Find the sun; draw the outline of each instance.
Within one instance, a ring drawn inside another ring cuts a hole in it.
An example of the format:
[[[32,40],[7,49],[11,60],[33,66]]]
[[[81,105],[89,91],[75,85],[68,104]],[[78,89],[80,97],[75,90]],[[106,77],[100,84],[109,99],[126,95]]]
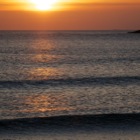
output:
[[[49,10],[53,9],[53,5],[59,0],[31,0],[31,1],[35,6],[35,8],[42,11]]]

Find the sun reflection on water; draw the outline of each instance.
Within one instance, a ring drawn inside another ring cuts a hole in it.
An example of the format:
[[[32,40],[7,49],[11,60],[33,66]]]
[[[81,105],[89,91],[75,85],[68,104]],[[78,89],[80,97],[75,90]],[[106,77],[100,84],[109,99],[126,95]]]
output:
[[[52,68],[53,67],[48,68],[50,67],[46,68],[42,67],[38,67],[36,68],[32,68],[29,73],[29,79],[32,80],[43,80],[56,79],[54,78],[58,77],[62,75],[60,70],[59,72],[58,69]]]
[[[57,112],[62,111],[69,111],[73,109],[73,108],[69,106],[67,100],[65,98],[67,97],[50,95],[47,95],[40,94],[36,95],[28,96],[25,100],[25,102],[28,107],[28,110],[31,114],[31,112],[34,113],[39,113],[37,112],[44,113],[50,112],[53,111],[51,112],[55,111],[55,112],[59,111]]]
[[[59,62],[61,62],[61,59],[64,59],[64,56],[57,53],[58,50],[57,45],[55,42],[51,42],[51,40],[48,41],[46,35],[45,37],[42,33],[41,33],[36,36],[34,42],[30,43],[32,44],[30,45],[31,49],[34,53],[30,55],[30,64],[27,68],[26,66],[26,75],[25,75],[27,80],[39,80],[37,81],[43,80],[48,81],[46,80],[53,79],[58,79],[63,77],[64,76],[64,72],[58,63]],[[31,115],[36,116],[38,113],[40,117],[41,116],[48,116],[46,115],[53,113],[51,112],[56,112],[53,114],[56,114],[60,112],[67,112],[71,110],[73,110],[73,108],[68,101],[69,101],[67,96],[64,95],[66,94],[60,93],[49,93],[49,91],[45,85],[44,84],[43,90],[38,89],[38,88],[39,87],[35,88],[35,92],[29,94],[24,97],[24,101],[23,106],[24,104],[24,110],[23,108],[22,112],[33,114]],[[40,38],[40,34],[42,36],[44,36]]]
[[[49,40],[44,32],[39,32],[35,37],[35,39],[31,44],[30,46],[32,50],[34,53],[31,55],[30,60],[31,64],[26,70],[26,78],[29,80],[42,80],[55,79],[61,77],[63,74],[61,70],[59,70],[59,68],[58,64],[64,56],[62,55],[58,55],[57,53],[53,53],[51,52],[56,52],[57,46],[57,44],[50,39]]]
[[[49,63],[53,63],[58,62],[61,58],[62,60],[62,56],[56,55],[50,55],[46,54],[48,55],[44,54],[38,54],[34,55],[31,59],[33,59],[31,60],[37,63],[44,63],[48,64]]]

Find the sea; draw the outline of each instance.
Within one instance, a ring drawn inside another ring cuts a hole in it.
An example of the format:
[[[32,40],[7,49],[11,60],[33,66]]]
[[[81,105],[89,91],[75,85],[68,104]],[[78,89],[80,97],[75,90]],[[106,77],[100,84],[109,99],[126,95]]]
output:
[[[129,140],[138,140],[140,136],[140,35],[123,31],[115,30],[117,31],[0,31],[0,136],[0,140],[29,140],[27,139],[42,140],[48,139],[57,140],[72,140],[81,139],[95,140],[106,139],[111,140],[116,139]]]

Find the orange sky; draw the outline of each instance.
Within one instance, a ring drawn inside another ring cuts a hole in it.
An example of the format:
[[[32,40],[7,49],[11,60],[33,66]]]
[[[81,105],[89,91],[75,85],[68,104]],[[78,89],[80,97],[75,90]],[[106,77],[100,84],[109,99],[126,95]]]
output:
[[[52,7],[49,11],[39,11],[35,6],[30,0],[0,0],[0,30],[103,30],[126,29],[131,30],[140,29],[140,0],[104,0],[58,0]]]

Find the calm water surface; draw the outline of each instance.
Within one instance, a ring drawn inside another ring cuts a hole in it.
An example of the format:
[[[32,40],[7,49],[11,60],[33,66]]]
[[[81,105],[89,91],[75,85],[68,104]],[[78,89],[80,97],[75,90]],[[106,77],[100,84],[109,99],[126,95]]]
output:
[[[0,31],[0,119],[11,119],[22,118],[41,117],[65,115],[101,114],[118,113],[140,113],[140,36],[137,34],[129,34],[123,31],[119,32],[119,31],[72,31]]]

